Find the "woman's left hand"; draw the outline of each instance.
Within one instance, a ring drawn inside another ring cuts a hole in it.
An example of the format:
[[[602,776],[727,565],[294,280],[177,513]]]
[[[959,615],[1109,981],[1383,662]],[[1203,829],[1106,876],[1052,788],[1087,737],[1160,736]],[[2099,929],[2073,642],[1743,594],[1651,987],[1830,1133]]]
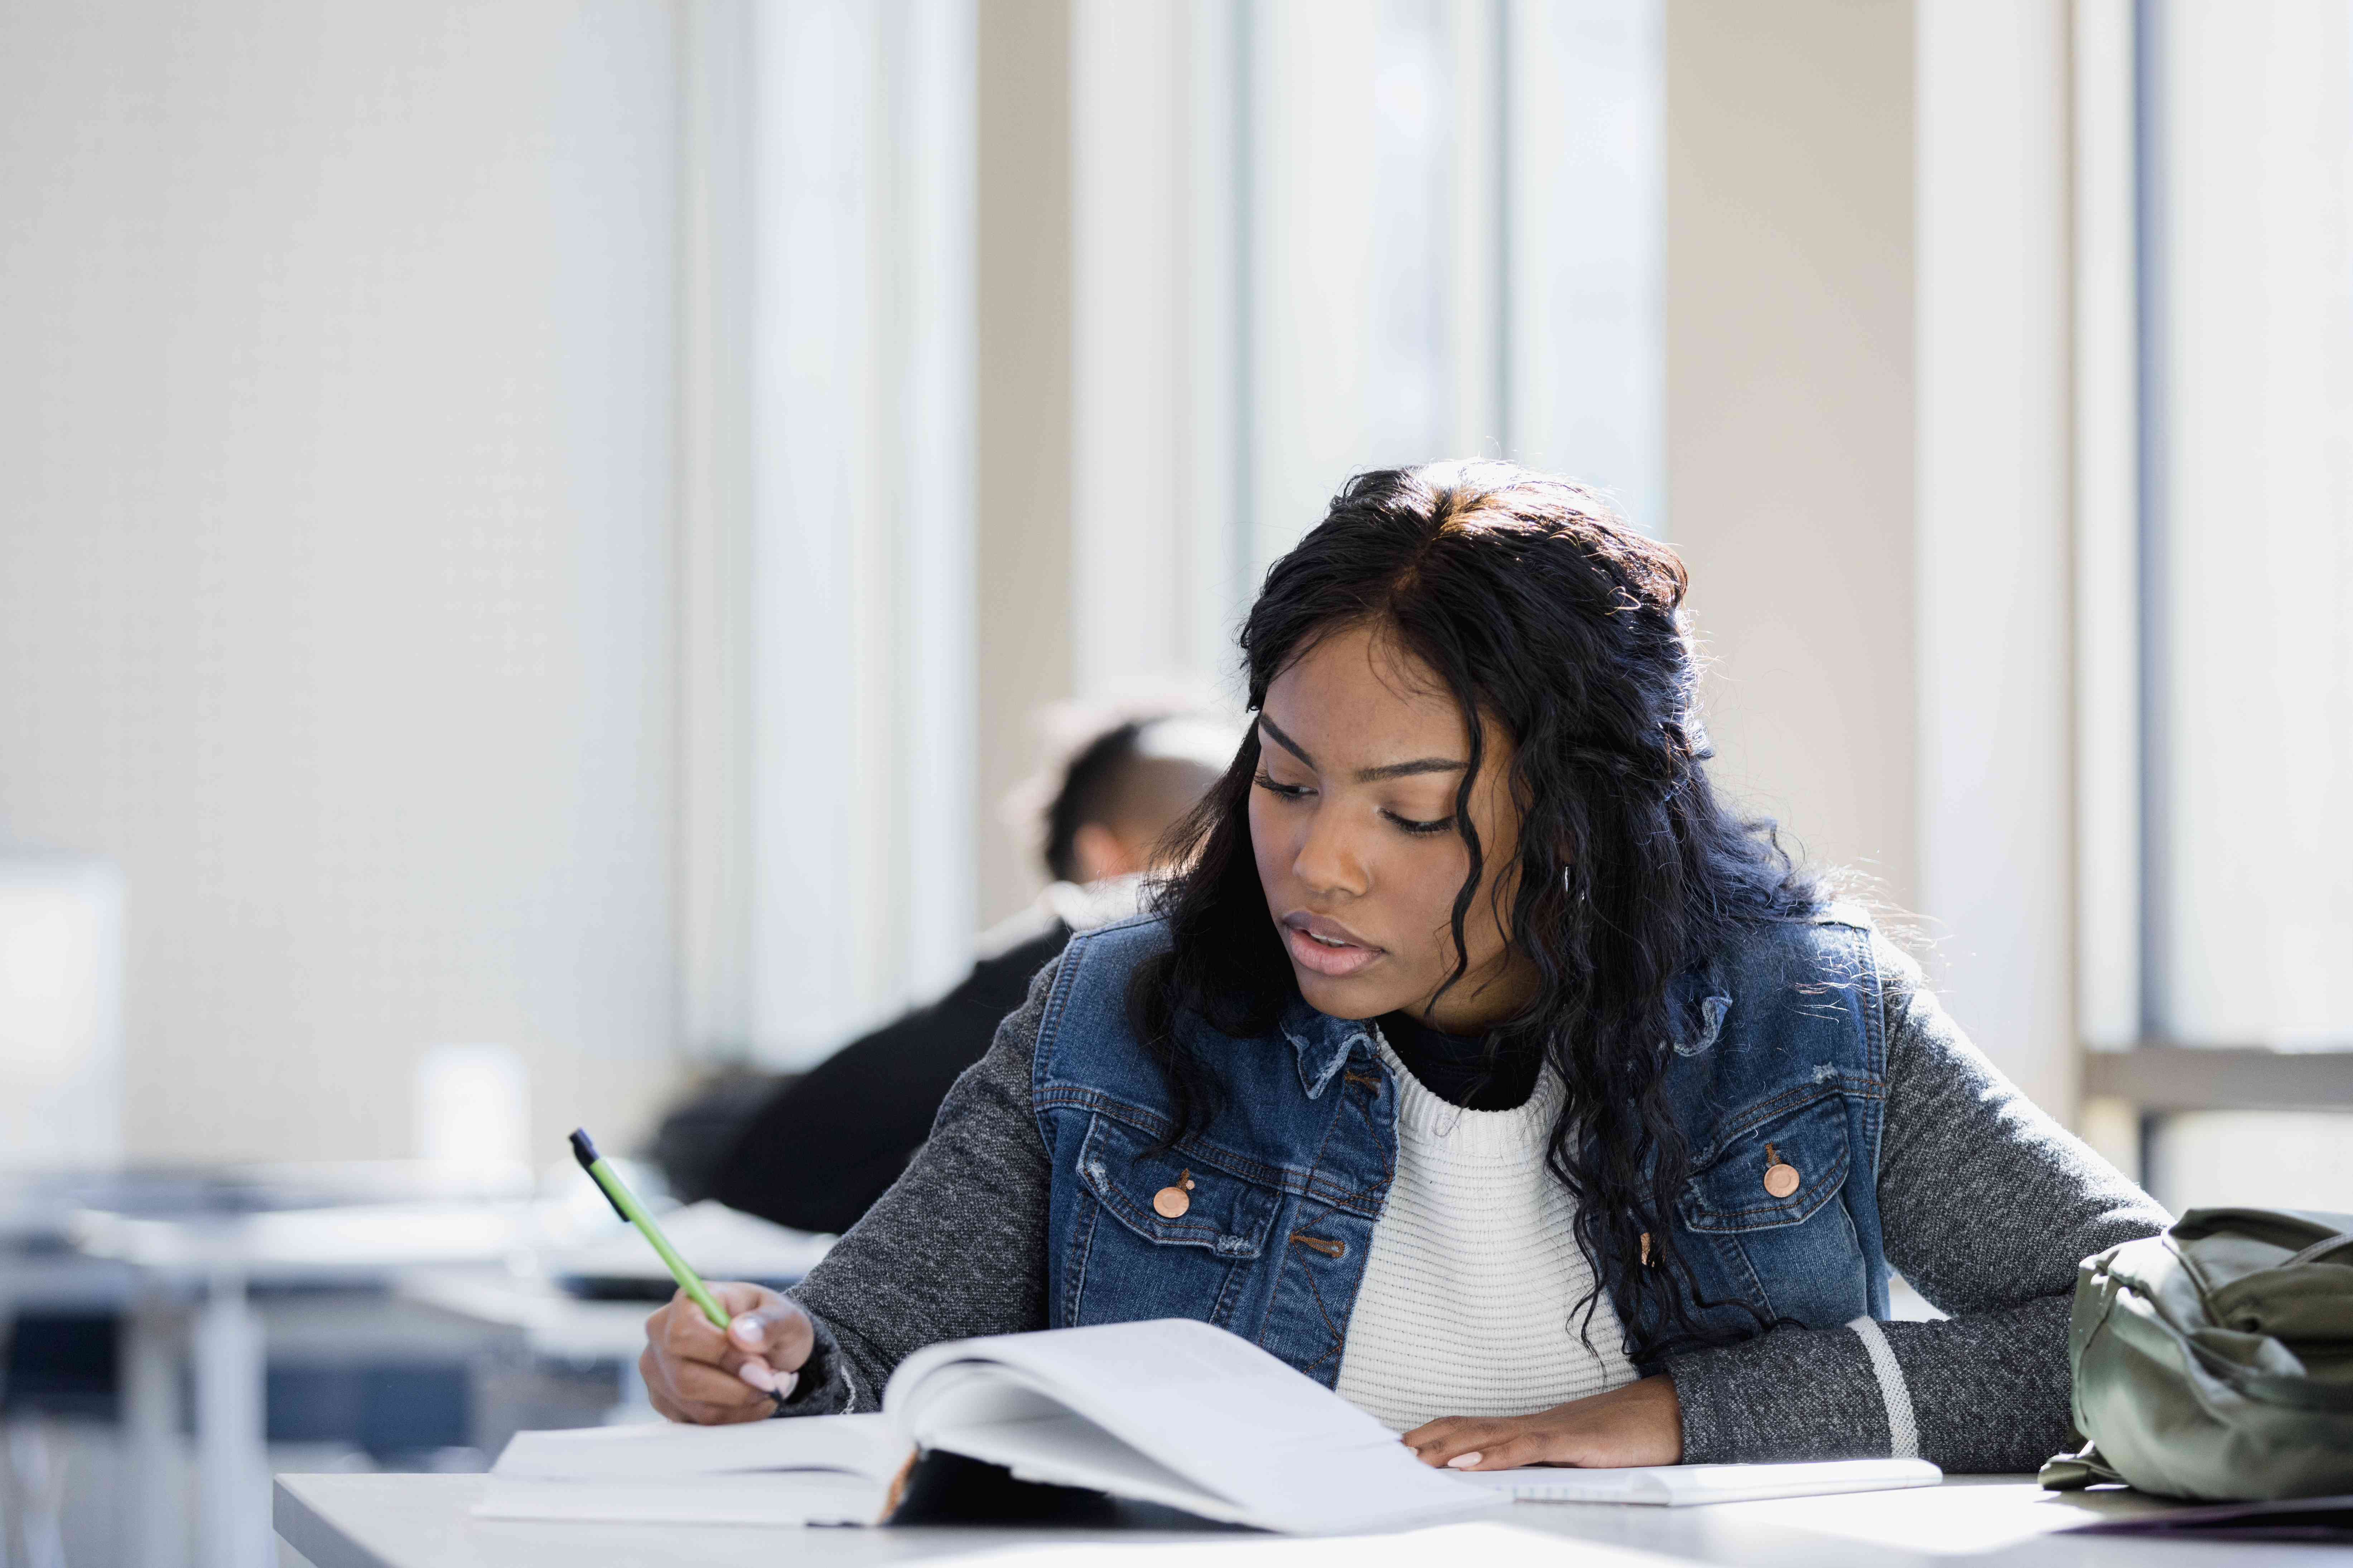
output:
[[[1614,1468],[1680,1464],[1683,1451],[1680,1404],[1672,1379],[1662,1374],[1531,1415],[1505,1417],[1443,1417],[1405,1433],[1402,1439],[1428,1465],[1462,1469],[1493,1470],[1543,1465],[1585,1468]]]

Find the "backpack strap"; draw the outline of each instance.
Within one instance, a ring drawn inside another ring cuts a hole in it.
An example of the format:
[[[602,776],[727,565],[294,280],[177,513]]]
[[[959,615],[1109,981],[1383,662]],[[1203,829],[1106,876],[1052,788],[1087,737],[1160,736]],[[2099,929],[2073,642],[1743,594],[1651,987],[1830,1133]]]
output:
[[[2094,1485],[2122,1482],[2125,1479],[2098,1453],[2095,1443],[2086,1442],[2078,1452],[2055,1456],[2042,1466],[2037,1479],[2041,1487],[2048,1490],[2081,1490]]]
[[[2330,1254],[2353,1247],[2353,1231],[2348,1231],[2309,1246],[2286,1258],[2277,1267],[2287,1268],[2322,1260]],[[2347,1266],[2353,1267],[2353,1259],[2348,1259]]]

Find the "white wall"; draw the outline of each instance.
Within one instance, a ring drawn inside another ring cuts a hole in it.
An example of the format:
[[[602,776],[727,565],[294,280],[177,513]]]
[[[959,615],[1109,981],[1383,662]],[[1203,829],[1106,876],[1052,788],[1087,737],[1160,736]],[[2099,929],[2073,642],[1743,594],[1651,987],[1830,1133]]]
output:
[[[171,7],[101,0],[0,10],[0,185],[10,209],[0,267],[0,836],[116,858],[127,877],[129,1150],[136,1157],[406,1154],[413,1057],[436,1042],[511,1043],[533,1066],[539,1148],[575,1119],[624,1137],[672,1038],[670,577],[674,69],[670,10],[654,3]]]

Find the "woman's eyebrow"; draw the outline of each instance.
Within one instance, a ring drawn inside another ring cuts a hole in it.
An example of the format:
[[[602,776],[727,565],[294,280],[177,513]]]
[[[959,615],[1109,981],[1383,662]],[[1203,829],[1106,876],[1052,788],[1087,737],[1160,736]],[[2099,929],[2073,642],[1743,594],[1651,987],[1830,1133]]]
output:
[[[1409,775],[1463,771],[1467,765],[1463,761],[1432,757],[1357,770],[1355,776],[1357,782],[1367,783]]]
[[[1461,760],[1430,757],[1356,770],[1354,777],[1357,782],[1367,783],[1405,776],[1463,771],[1468,764]],[[1259,725],[1270,738],[1311,768],[1317,766],[1313,758],[1277,725],[1261,712],[1258,719]]]
[[[1258,723],[1268,736],[1310,768],[1316,767],[1313,758],[1303,748],[1261,711],[1258,717]]]

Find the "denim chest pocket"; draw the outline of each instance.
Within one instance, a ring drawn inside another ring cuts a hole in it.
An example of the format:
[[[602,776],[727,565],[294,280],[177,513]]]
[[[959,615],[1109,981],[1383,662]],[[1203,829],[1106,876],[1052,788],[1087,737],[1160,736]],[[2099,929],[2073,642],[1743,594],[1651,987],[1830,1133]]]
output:
[[[1079,1150],[1076,1173],[1079,1185],[1092,1200],[1070,1237],[1060,1321],[1072,1325],[1186,1316],[1229,1327],[1245,1274],[1264,1253],[1283,1194],[1176,1149],[1159,1149],[1151,1134],[1113,1116],[1097,1112]]]
[[[1841,1194],[1852,1163],[1847,1100],[1831,1093],[1784,1110],[1771,1110],[1719,1142],[1688,1181],[1678,1207],[1684,1227],[1725,1269],[1724,1284],[1767,1316],[1820,1328],[1838,1326],[1867,1313],[1870,1297],[1867,1261]],[[1735,1127],[1748,1120],[1746,1114],[1726,1119]]]

